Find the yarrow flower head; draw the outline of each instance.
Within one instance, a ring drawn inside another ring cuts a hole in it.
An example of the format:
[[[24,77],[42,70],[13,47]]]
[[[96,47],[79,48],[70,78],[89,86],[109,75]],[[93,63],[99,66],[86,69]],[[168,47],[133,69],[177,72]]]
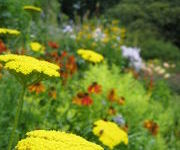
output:
[[[40,130],[36,130],[34,131],[29,132],[25,135],[29,136],[25,139],[21,139],[23,140],[19,141],[16,147],[17,150],[58,150],[103,150],[103,148],[102,147],[98,145],[88,141],[79,136],[73,134],[57,131],[50,131]]]
[[[120,128],[119,129],[118,125],[113,122],[106,121],[102,120],[99,120],[94,123],[93,133],[97,136],[98,136],[100,141],[105,145],[109,147],[111,149],[112,149],[117,145],[123,142],[123,143],[127,145],[128,143],[128,137],[127,133]]]
[[[15,35],[19,35],[20,33],[20,31],[14,29],[0,28],[0,34],[6,34]]]
[[[45,47],[39,43],[37,42],[31,42],[30,45],[31,49],[36,52],[44,53],[45,49]]]
[[[48,62],[47,61],[39,60],[35,58],[29,56],[21,55],[11,54],[8,54],[4,55],[0,55],[0,62],[5,66],[3,67],[9,71],[14,71],[16,73],[20,73],[20,74],[25,76],[30,75],[34,73],[45,75],[51,77],[59,77],[60,75],[58,71],[60,69],[59,66],[56,65]]]
[[[85,60],[95,63],[99,63],[99,62],[103,61],[104,57],[100,54],[91,50],[81,49],[80,49],[77,51],[78,55],[79,55]]]
[[[31,11],[42,12],[42,9],[38,7],[34,6],[26,5],[28,6],[24,6],[23,9],[26,10]]]

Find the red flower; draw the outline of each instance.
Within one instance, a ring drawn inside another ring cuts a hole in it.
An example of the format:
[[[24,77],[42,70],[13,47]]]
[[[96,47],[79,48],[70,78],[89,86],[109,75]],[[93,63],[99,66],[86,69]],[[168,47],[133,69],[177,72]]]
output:
[[[72,103],[79,105],[88,106],[92,105],[93,101],[91,97],[90,97],[88,93],[85,93],[79,92],[75,98],[74,96]]]
[[[6,51],[7,49],[4,43],[0,40],[0,54]]]
[[[36,92],[34,93],[39,94],[45,91],[45,86],[40,82],[37,83],[32,85],[28,87],[29,91],[32,92]]]
[[[69,75],[73,75],[76,71],[77,69],[76,60],[75,62],[75,57],[73,56],[69,56],[66,64],[66,67],[67,71],[71,74]]]
[[[49,47],[53,48],[54,49],[58,49],[59,47],[60,46],[56,43],[51,41],[48,42]]]
[[[155,122],[151,120],[146,120],[144,123],[144,128],[148,129],[151,134],[155,136],[157,135],[159,128],[158,124]]]
[[[107,97],[109,101],[113,102],[117,100],[117,97],[115,89],[111,89],[109,92]]]
[[[93,82],[88,88],[88,92],[91,93],[97,93],[95,94],[101,93],[102,89],[101,85],[98,85],[97,82]]]
[[[82,99],[82,105],[88,106],[92,105],[93,101],[89,95],[87,94],[89,93],[85,93],[84,97]]]
[[[124,97],[120,97],[117,102],[118,102],[119,105],[124,105],[125,103],[125,98]]]
[[[65,51],[64,50],[61,54],[60,59],[63,60],[64,58],[65,57],[69,54]]]

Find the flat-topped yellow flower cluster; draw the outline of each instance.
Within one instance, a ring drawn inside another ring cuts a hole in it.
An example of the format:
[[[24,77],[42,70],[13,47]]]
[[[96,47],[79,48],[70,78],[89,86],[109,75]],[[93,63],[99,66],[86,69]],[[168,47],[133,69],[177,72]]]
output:
[[[24,10],[28,10],[33,11],[42,12],[42,9],[38,7],[29,5],[23,7]]]
[[[119,126],[115,124],[115,123],[102,120],[99,120],[94,123],[93,133],[97,136],[98,136],[100,141],[105,145],[109,147],[111,149],[115,148],[113,147],[115,146],[123,142],[123,143],[127,145],[128,143],[128,137],[127,133],[118,127]]]
[[[16,147],[16,150],[102,150],[104,149],[100,146],[86,140],[79,136],[73,134],[57,131],[50,131],[40,130],[37,130],[29,132],[25,135],[29,136],[27,138],[20,141],[18,143]]]
[[[36,52],[44,53],[45,49],[45,47],[39,43],[37,42],[31,42],[30,45],[31,49]]]
[[[14,29],[0,28],[0,34],[5,34],[18,35],[20,34],[20,31]]]
[[[103,61],[104,57],[100,54],[98,54],[98,53],[91,50],[81,49],[80,49],[77,51],[78,55],[79,55],[85,60],[95,63],[99,63],[99,62]]]
[[[51,76],[57,77],[61,76],[60,75],[58,71],[60,68],[60,67],[54,64],[47,62],[48,61],[39,60],[35,58],[29,56],[21,55],[11,54],[7,54],[5,55],[0,55],[0,61],[4,66],[4,68],[8,70],[12,70],[18,73],[22,73],[24,75],[28,75],[34,72],[35,73],[41,73],[48,76],[53,77]]]

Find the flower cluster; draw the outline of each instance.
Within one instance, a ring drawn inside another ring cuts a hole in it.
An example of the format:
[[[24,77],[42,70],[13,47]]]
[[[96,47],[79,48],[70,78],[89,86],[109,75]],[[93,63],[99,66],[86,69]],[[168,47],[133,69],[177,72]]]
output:
[[[29,91],[31,92],[35,92],[37,94],[41,93],[45,91],[45,89],[44,85],[40,82],[36,83],[28,87]]]
[[[142,59],[140,56],[140,49],[131,47],[121,46],[122,52],[123,57],[124,57],[130,60],[130,65],[136,69],[138,71],[142,68],[143,64]]]
[[[58,49],[59,47],[59,46],[56,42],[50,41],[48,42],[48,46],[52,48],[53,49]]]
[[[117,145],[123,142],[123,143],[127,145],[128,143],[128,137],[127,133],[118,127],[118,125],[112,122],[101,120],[99,120],[94,123],[93,133],[97,136],[98,136],[100,141],[105,145],[109,147],[111,149],[112,149]]]
[[[19,35],[20,33],[20,31],[14,29],[0,28],[0,34],[6,34],[15,35]]]
[[[170,78],[171,74],[169,73],[169,69],[170,70],[174,68],[175,68],[175,64],[171,64],[167,62],[165,62],[162,64],[156,60],[152,60],[148,62],[143,66],[142,70],[148,74],[151,75],[157,75],[166,79]]]
[[[157,123],[151,120],[146,120],[144,123],[144,128],[146,128],[151,134],[155,136],[156,135],[158,134],[159,127]]]
[[[26,10],[31,11],[42,12],[42,9],[38,7],[27,5],[28,6],[24,6],[23,9]]]
[[[48,62],[46,61],[39,60],[35,58],[29,56],[21,55],[11,54],[7,54],[5,55],[0,55],[0,63],[1,61],[4,65],[5,69],[15,71],[16,73],[20,73],[24,75],[28,75],[34,72],[37,73],[41,73],[45,75],[50,76],[59,77],[60,75],[58,71],[60,69],[59,66],[56,65]]]
[[[88,93],[79,92],[79,94],[78,92],[75,98],[74,96],[72,103],[76,104],[77,105],[90,106],[93,102],[92,98],[90,97]]]
[[[77,51],[78,55],[79,55],[85,60],[95,63],[99,63],[99,62],[103,61],[104,57],[100,54],[98,54],[98,53],[91,50],[81,49],[80,49]]]
[[[97,41],[104,41],[106,37],[106,34],[102,32],[101,28],[96,28],[94,32],[93,30],[93,35],[92,35],[96,42]]]
[[[88,92],[91,93],[95,93],[97,94],[101,93],[102,89],[102,86],[97,83],[98,82],[93,82],[88,88]]]
[[[97,48],[101,45],[102,46],[106,46],[107,42],[109,45],[110,43],[112,47],[117,47],[121,46],[124,40],[125,36],[125,32],[126,32],[124,28],[120,28],[117,23],[112,22],[105,25],[102,24],[97,26],[97,25],[92,24],[94,23],[83,24],[81,30],[78,31],[76,36],[76,40],[77,42],[83,44],[80,46],[84,46],[84,43],[89,42],[87,43],[91,43],[92,47],[93,48]]]
[[[120,105],[124,105],[125,103],[125,98],[123,96],[119,97],[118,97],[115,89],[113,88],[108,92],[107,99],[111,102],[116,102]]]
[[[63,80],[62,79],[62,84],[65,85],[69,77],[72,77],[73,73],[74,75],[77,70],[77,67],[76,60],[74,55],[71,55],[65,51],[62,52],[60,56],[56,51],[53,52],[48,55],[50,55],[50,59],[55,61],[56,64],[60,66],[61,70],[60,69],[61,76]]]
[[[37,52],[44,53],[45,49],[45,47],[39,43],[37,42],[31,42],[30,45],[31,49],[35,52]]]
[[[25,135],[29,136],[25,139],[21,139],[23,140],[19,141],[16,147],[17,150],[58,150],[82,150],[80,149],[87,150],[103,150],[103,148],[102,147],[98,145],[88,141],[79,136],[73,134],[57,131],[50,131],[40,130],[37,130],[29,132]]]

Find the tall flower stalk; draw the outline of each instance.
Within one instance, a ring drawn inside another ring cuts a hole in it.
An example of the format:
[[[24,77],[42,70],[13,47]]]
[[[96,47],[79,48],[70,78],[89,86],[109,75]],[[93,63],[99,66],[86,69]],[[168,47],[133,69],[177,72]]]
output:
[[[23,105],[24,101],[25,90],[26,88],[24,85],[22,88],[22,91],[18,102],[17,109],[14,122],[12,130],[10,137],[8,148],[8,150],[11,150],[13,143],[16,130],[16,129],[18,125],[19,120]]]
[[[5,55],[0,55],[0,63],[2,63],[3,67],[7,70],[13,75],[14,75],[17,80],[21,85],[22,86],[22,90],[18,103],[15,118],[11,134],[8,146],[8,150],[11,150],[14,142],[15,133],[18,126],[19,120],[23,106],[25,91],[28,86],[38,82],[44,79],[44,78],[55,77],[60,77],[59,70],[60,69],[57,65],[50,63],[46,61],[38,60],[32,57],[28,56],[11,54],[7,54]]]

